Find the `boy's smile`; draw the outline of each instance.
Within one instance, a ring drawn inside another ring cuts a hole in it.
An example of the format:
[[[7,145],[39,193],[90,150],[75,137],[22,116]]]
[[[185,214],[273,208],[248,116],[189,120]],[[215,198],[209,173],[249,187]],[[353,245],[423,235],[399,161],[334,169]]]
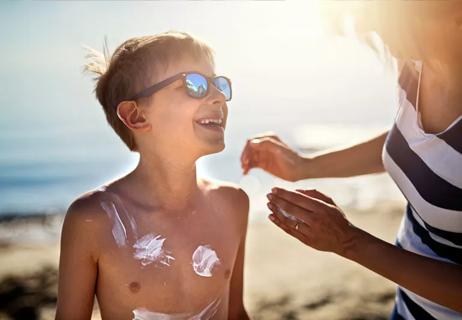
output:
[[[224,102],[221,106],[217,104],[212,107],[208,106],[202,106],[198,108],[197,115],[194,119],[194,131],[197,137],[201,140],[205,142],[210,146],[216,146],[220,149],[214,152],[221,151],[224,147],[224,132],[226,127],[227,113],[227,108]],[[210,93],[220,95],[222,95],[218,93]]]
[[[194,98],[188,95],[183,83],[180,79],[152,95],[146,104],[139,104],[146,117],[146,121],[150,123],[152,129],[142,135],[147,138],[144,142],[140,142],[140,147],[143,148],[144,143],[149,143],[150,147],[155,147],[153,143],[162,147],[174,148],[176,154],[183,153],[197,157],[218,152],[224,149],[224,131],[226,127],[228,110],[224,95],[211,83],[207,94],[202,98]],[[214,77],[214,68],[210,62],[183,58],[173,63],[158,77],[157,82],[187,70],[194,70],[208,77]]]
[[[201,117],[195,121],[198,125],[209,130],[214,130],[212,131],[224,133],[225,127],[225,122],[222,114],[209,114],[211,115]]]

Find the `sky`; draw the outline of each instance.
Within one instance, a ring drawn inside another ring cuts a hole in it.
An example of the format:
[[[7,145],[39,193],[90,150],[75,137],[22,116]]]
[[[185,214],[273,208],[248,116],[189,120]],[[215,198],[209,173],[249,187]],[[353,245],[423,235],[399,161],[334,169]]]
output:
[[[357,130],[341,131],[344,126],[355,125],[361,129],[359,136],[364,135],[363,128],[391,125],[395,112],[391,73],[382,66],[372,51],[351,37],[335,37],[327,33],[317,0],[304,1],[4,1],[0,2],[0,190],[3,186],[1,180],[17,182],[20,187],[36,184],[36,189],[45,190],[40,183],[55,179],[58,192],[61,183],[82,174],[98,175],[111,158],[114,163],[129,163],[128,166],[115,165],[100,181],[127,170],[136,160],[136,156],[130,153],[106,123],[104,115],[93,93],[94,83],[90,76],[82,73],[85,53],[83,45],[101,50],[106,36],[111,51],[128,38],[171,30],[185,31],[207,42],[215,51],[216,73],[228,76],[233,81],[233,99],[229,104],[230,113],[226,135],[227,146],[224,152],[209,159],[224,164],[231,163],[234,180],[239,171],[237,159],[246,139],[263,131],[275,131],[290,143],[323,145],[323,141],[334,141],[355,134]],[[218,166],[204,165],[213,176],[227,171]],[[89,169],[70,176],[69,168],[85,168]],[[12,192],[8,181],[5,187]]]
[[[232,1],[228,2],[134,1],[55,1],[13,1],[0,3],[0,33],[2,52],[0,63],[0,107],[8,109],[3,118],[3,125],[11,119],[25,121],[24,114],[34,114],[29,119],[36,123],[50,123],[50,120],[61,122],[78,114],[94,118],[95,100],[91,93],[93,84],[90,78],[81,73],[84,60],[83,44],[100,50],[106,36],[111,50],[130,37],[172,30],[186,31],[204,40],[212,46],[216,53],[217,73],[228,75],[233,81],[238,108],[249,109],[244,105],[249,104],[260,113],[262,106],[279,99],[319,99],[336,91],[335,96],[341,96],[355,89],[344,85],[351,77],[356,79],[356,84],[370,80],[371,76],[380,77],[380,71],[371,54],[348,41],[333,43],[324,33],[319,7],[316,1]],[[330,104],[341,104],[344,99],[333,99]],[[361,94],[357,94],[355,99],[361,99]],[[245,97],[244,103],[238,97]]]

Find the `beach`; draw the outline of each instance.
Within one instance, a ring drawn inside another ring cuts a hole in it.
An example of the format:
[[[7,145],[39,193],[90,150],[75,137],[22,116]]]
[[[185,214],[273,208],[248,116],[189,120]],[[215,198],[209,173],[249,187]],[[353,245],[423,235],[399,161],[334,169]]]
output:
[[[228,103],[229,113],[226,125],[224,151],[199,159],[197,163],[197,176],[231,182],[245,189],[251,201],[245,269],[245,305],[252,319],[387,319],[392,308],[395,285],[353,263],[331,254],[312,250],[282,232],[267,220],[266,195],[273,186],[320,190],[334,199],[354,224],[393,244],[404,209],[404,200],[399,190],[387,175],[372,175],[341,179],[310,179],[294,183],[280,180],[257,169],[243,176],[239,158],[248,138],[271,131],[299,153],[309,156],[361,142],[381,134],[391,127],[397,110],[396,73],[382,64],[374,51],[354,37],[333,37],[325,30],[317,1],[235,1],[213,2],[130,1],[16,2],[4,2],[0,11],[4,42],[0,78],[2,86],[0,132],[0,319],[54,319],[56,304],[60,232],[65,210],[73,200],[83,193],[100,187],[134,169],[139,161],[138,153],[130,152],[108,124],[105,115],[94,94],[94,83],[90,76],[81,74],[86,57],[82,45],[100,50],[106,42],[111,52],[129,38],[170,30],[186,31],[210,44],[216,54],[216,74],[230,77],[233,82],[233,100]],[[96,303],[93,319],[100,318]]]
[[[245,284],[245,304],[251,319],[387,319],[393,305],[395,285],[361,266],[329,253],[315,251],[287,235],[265,219],[258,218],[249,225],[246,247]],[[53,319],[56,305],[57,287],[57,273],[59,254],[59,236],[63,215],[52,214],[21,217],[4,217],[0,225],[0,319]],[[351,222],[357,226],[386,241],[393,242],[403,211],[403,203],[394,201],[381,203],[367,209],[343,208]],[[96,303],[92,319],[100,319]],[[267,211],[251,212],[251,215],[266,216]]]

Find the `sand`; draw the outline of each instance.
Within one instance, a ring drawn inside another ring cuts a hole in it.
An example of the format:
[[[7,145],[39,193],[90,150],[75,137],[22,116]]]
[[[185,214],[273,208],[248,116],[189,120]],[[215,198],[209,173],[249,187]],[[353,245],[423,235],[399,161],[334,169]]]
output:
[[[306,246],[297,240],[290,237],[275,226],[267,222],[252,225],[249,230],[247,246],[246,269],[246,307],[254,319],[388,319],[393,306],[395,287],[393,283],[373,273],[359,265],[331,253],[317,251]],[[403,211],[400,204],[389,204],[384,206],[378,206],[367,211],[351,210],[347,214],[351,222],[376,236],[393,243]]]
[[[246,255],[245,280],[245,305],[252,319],[387,319],[393,305],[395,285],[391,282],[354,263],[330,253],[315,251],[287,235],[265,219],[256,220],[249,225]],[[59,232],[62,221],[62,215],[49,215],[23,219],[17,218],[0,222],[0,319],[53,319],[56,305],[57,275],[59,252]],[[344,209],[352,223],[389,242],[393,242],[403,211],[403,203],[382,203],[366,210]],[[100,319],[96,304],[92,319]],[[267,212],[251,213],[266,217]]]

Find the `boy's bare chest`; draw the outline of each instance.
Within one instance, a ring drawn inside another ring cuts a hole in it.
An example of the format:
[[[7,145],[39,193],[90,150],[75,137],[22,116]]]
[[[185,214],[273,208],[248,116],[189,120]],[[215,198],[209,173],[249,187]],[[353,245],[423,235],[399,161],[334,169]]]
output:
[[[219,214],[212,219],[209,212],[200,212],[185,217],[158,220],[154,219],[131,219],[119,211],[118,216],[111,220],[113,224],[108,235],[102,236],[102,247],[107,249],[100,255],[98,263],[99,269],[98,287],[100,288],[99,299],[110,296],[112,301],[120,299],[120,303],[132,306],[142,306],[167,313],[172,310],[196,308],[212,298],[220,296],[228,287],[239,243],[239,234],[234,226],[227,221],[223,221]],[[120,240],[123,235],[125,240]]]

